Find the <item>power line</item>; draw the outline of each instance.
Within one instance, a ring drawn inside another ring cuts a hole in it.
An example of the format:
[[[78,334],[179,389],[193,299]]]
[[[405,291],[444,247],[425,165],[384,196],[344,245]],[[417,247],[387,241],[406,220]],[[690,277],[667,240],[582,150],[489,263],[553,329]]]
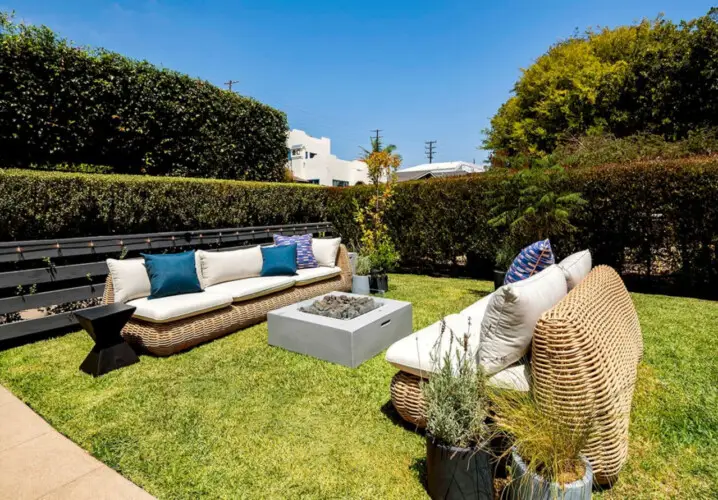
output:
[[[430,164],[434,161],[433,160],[435,152],[435,145],[437,141],[433,140],[434,141],[425,141],[425,153],[428,159]]]
[[[230,91],[231,93],[233,84],[238,83],[239,83],[239,80],[231,80],[231,79],[226,82],[223,84],[227,86],[229,91]]]

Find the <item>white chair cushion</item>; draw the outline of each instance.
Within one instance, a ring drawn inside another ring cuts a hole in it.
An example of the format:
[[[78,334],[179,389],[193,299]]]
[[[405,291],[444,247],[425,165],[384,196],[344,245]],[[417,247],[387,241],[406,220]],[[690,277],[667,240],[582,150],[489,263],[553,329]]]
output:
[[[282,276],[269,276],[265,277],[257,277],[231,281],[215,285],[209,286],[206,291],[231,296],[235,302],[248,300],[266,295],[292,287],[295,283],[294,277]]]
[[[200,282],[204,288],[220,283],[241,279],[260,276],[263,262],[261,250],[259,246],[255,246],[249,248],[230,251],[224,251],[210,252],[199,250],[197,253],[199,257],[199,267]]]
[[[513,390],[521,392],[529,392],[531,388],[531,371],[529,363],[519,363],[505,369],[495,374],[487,380],[488,385],[497,389],[504,389]]]
[[[592,267],[592,258],[589,250],[585,250],[570,255],[557,264],[564,273],[567,284],[568,292],[582,281],[589,273]]]
[[[488,375],[492,375],[517,362],[528,350],[531,344],[534,328],[541,314],[555,305],[567,294],[566,280],[562,270],[555,264],[526,279],[503,286],[492,295],[484,314],[481,326],[481,343],[478,354],[478,361]]]
[[[204,292],[197,292],[153,299],[143,298],[130,301],[128,304],[137,308],[133,316],[135,318],[154,323],[166,323],[198,315],[228,306],[233,302],[231,296],[216,293]]]
[[[149,296],[151,292],[151,285],[143,259],[129,259],[125,260],[107,259],[106,261],[112,281],[114,297],[114,301],[120,303],[125,303],[130,300]]]
[[[294,278],[297,286],[303,286],[335,277],[341,274],[341,268],[336,266],[330,267],[323,267],[300,269],[297,270],[297,274]]]
[[[441,321],[437,322],[396,342],[389,347],[385,359],[400,370],[425,378],[443,365],[444,357],[450,346],[450,328],[456,337],[462,339],[469,327],[469,318],[460,314],[453,314],[445,318],[447,328],[442,338],[441,333]],[[469,341],[470,356],[474,357],[478,346],[481,318],[471,318],[471,325]],[[454,340],[452,352],[452,357],[459,346]],[[441,344],[437,343],[441,336]]]
[[[320,266],[331,267],[335,267],[337,255],[341,242],[341,238],[321,239],[312,238],[312,251],[316,260]]]
[[[492,292],[466,308],[459,313],[463,315],[472,318],[472,323],[475,318],[479,318],[479,323],[484,315],[485,311],[495,292]]]

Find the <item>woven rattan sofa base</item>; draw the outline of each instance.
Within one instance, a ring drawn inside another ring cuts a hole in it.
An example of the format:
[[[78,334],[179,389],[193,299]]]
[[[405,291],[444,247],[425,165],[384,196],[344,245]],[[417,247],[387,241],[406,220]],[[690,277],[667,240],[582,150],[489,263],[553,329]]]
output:
[[[264,321],[269,311],[320,295],[334,291],[350,291],[352,280],[347,248],[341,244],[336,263],[343,270],[340,275],[330,279],[304,286],[297,286],[269,295],[246,301],[235,303],[228,307],[192,317],[167,323],[153,323],[135,319],[131,319],[122,330],[123,337],[130,343],[154,355],[165,356],[187,349],[202,343]],[[104,304],[115,302],[111,276],[108,275],[104,297]]]
[[[532,347],[532,390],[538,404],[551,409],[551,413],[570,422],[590,415],[592,435],[584,452],[591,463],[596,483],[604,485],[615,481],[627,458],[628,448],[628,427],[638,365],[643,353],[642,335],[636,312],[630,297],[619,275],[609,266],[596,266],[585,279],[554,307],[542,315],[535,329]],[[426,414],[420,388],[422,378],[400,371],[393,377],[390,388],[392,403],[402,418],[420,428],[426,426]]]

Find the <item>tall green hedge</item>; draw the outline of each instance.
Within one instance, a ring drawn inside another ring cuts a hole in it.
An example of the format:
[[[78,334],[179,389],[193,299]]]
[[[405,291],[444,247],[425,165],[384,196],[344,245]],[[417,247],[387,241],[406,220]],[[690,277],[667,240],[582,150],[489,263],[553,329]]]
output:
[[[218,88],[204,81],[110,52],[73,46],[47,28],[14,24],[9,15],[0,13],[0,163],[5,166],[26,167],[30,165],[87,164],[111,167],[113,172],[173,176],[275,181],[282,180],[286,155],[287,119],[283,113],[256,101]]]
[[[359,241],[358,229],[354,220],[355,200],[361,203],[368,199],[371,187],[333,188],[306,185],[112,175],[0,170],[0,241],[196,229],[308,222],[331,220],[347,243]],[[590,248],[596,264],[609,264],[623,273],[676,279],[688,286],[718,286],[718,203],[718,158],[659,161],[569,171],[570,188],[581,192],[587,204],[575,217],[576,233],[569,238],[551,238],[559,259],[578,249]],[[469,268],[484,276],[490,272],[501,235],[488,225],[487,193],[502,187],[500,175],[482,175],[402,183],[397,186],[394,205],[388,213],[388,225],[402,257],[403,267],[430,269],[468,260]]]
[[[41,172],[11,169],[0,172],[0,241],[187,230],[210,228],[238,227],[326,221],[327,190],[311,185],[219,180],[171,178],[142,176]]]

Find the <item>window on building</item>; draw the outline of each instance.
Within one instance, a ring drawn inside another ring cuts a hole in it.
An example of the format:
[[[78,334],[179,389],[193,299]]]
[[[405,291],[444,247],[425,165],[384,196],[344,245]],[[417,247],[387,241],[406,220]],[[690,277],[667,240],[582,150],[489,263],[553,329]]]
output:
[[[320,180],[318,179],[309,179],[307,182],[311,184],[320,184]]]
[[[349,182],[347,181],[333,179],[332,181],[332,185],[336,187],[345,187],[349,186]]]
[[[301,156],[301,149],[297,148],[292,148],[291,150],[291,154],[293,157],[300,156]]]
[[[310,151],[309,156],[310,159],[315,157],[316,156],[318,155],[315,153],[311,153]]]
[[[309,157],[309,153],[305,151],[305,159],[308,159]]]

